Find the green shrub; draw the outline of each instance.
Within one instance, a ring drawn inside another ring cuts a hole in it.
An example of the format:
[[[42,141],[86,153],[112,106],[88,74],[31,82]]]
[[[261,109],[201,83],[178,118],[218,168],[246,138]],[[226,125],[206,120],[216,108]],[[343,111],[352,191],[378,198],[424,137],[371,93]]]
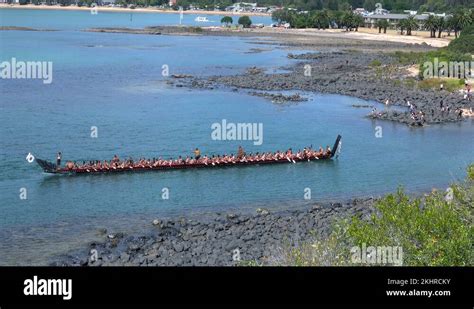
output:
[[[375,60],[372,61],[369,65],[373,67],[378,67],[382,65],[382,64],[380,60],[375,59]]]
[[[472,165],[468,168],[468,179],[472,181],[474,181],[474,164]]]
[[[470,35],[474,35],[474,23],[472,24],[467,27],[463,29],[460,35],[460,37]]]
[[[467,168],[467,177],[465,181],[451,185],[449,191],[441,193],[434,191],[422,199],[418,198],[413,199],[408,196],[400,188],[396,193],[387,195],[375,203],[375,211],[367,221],[355,216],[348,220],[338,221],[333,232],[327,239],[307,242],[296,247],[286,247],[274,260],[273,264],[278,265],[313,266],[336,265],[352,265],[350,249],[354,246],[380,246],[401,247],[403,251],[403,266],[474,266],[474,255],[472,250],[474,239],[473,217],[474,207],[474,163]]]
[[[250,16],[243,15],[245,16],[241,16],[238,20],[238,24],[244,26],[242,27],[247,28],[251,26],[252,22],[250,18],[248,17]]]
[[[228,26],[232,24],[233,22],[233,21],[232,17],[228,16],[224,16],[221,20],[221,23],[226,25]]]
[[[436,78],[432,78],[430,79],[425,79],[418,82],[418,88],[426,90],[430,89],[434,89],[435,90],[439,89],[441,84],[443,84],[444,89],[450,92],[454,92],[458,90],[463,88],[464,84],[464,80],[462,79],[454,79]]]
[[[458,37],[459,38],[452,40],[448,46],[448,50],[463,53],[474,54],[474,34],[463,34],[464,32]]]
[[[411,266],[464,266],[473,264],[472,241],[474,236],[472,224],[468,224],[469,213],[465,207],[457,207],[461,204],[446,201],[443,195],[438,193],[433,193],[426,197],[423,202],[419,199],[410,200],[401,189],[397,193],[388,195],[377,203],[376,208],[379,214],[374,214],[368,222],[363,221],[358,218],[353,218],[347,232],[349,237],[355,245],[370,244],[374,246],[398,246],[403,247],[404,265]],[[462,197],[458,193],[457,198]]]
[[[420,63],[421,59],[425,56],[425,53],[421,52],[408,52],[396,51],[396,52],[392,54],[398,61],[400,64],[407,65],[411,65],[415,64]]]

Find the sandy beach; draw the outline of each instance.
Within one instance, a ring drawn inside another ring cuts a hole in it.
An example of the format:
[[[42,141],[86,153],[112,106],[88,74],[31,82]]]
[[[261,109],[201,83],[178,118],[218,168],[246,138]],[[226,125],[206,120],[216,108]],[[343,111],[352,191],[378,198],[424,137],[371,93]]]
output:
[[[310,43],[319,38],[334,38],[360,40],[387,42],[410,44],[425,44],[437,48],[447,46],[451,40],[451,38],[429,38],[424,31],[418,31],[415,35],[409,36],[397,34],[394,30],[385,34],[371,31],[375,29],[360,28],[358,32],[349,32],[342,29],[329,29],[325,30],[311,29],[290,29],[265,27],[261,28],[244,29],[243,31],[253,34],[266,34],[270,35],[274,34],[283,35],[291,35],[293,41],[303,43]],[[226,30],[220,27],[212,27],[216,30]],[[210,26],[206,28],[212,30]]]
[[[4,4],[0,4],[0,9],[27,9],[50,10],[83,11],[89,11],[92,9],[89,7],[66,6],[52,5],[48,6],[44,5],[37,5],[29,4],[25,5],[11,4]],[[98,12],[115,12],[119,13],[128,12],[153,13],[162,13],[179,14],[179,11],[159,9],[155,7],[141,8],[134,8],[136,9],[114,7],[98,6],[97,8]],[[250,12],[242,13],[238,13],[219,11],[193,10],[187,10],[182,12],[185,14],[192,14],[215,15],[233,15],[240,16],[238,15],[259,16],[270,16],[270,14],[264,13],[256,13]]]
[[[303,44],[311,41],[318,37],[329,37],[345,39],[363,40],[412,44],[426,44],[436,48],[447,46],[454,37],[430,38],[428,31],[417,31],[411,36],[401,35],[394,30],[388,30],[387,33],[378,33],[378,29],[360,28],[358,32],[350,32],[340,29],[330,29],[326,30],[310,29],[294,29],[274,28],[270,27],[239,30],[232,30],[220,27],[204,27],[202,28],[211,31],[227,31],[231,34],[239,35],[243,32],[247,34],[262,35],[291,35],[293,40]],[[72,6],[65,7],[57,5],[48,6],[42,5],[36,5],[0,4],[0,9],[26,9],[49,10],[84,11],[88,11],[92,8]],[[180,11],[157,9],[159,8],[138,8],[132,9],[128,8],[108,7],[97,7],[98,12],[118,12],[163,13],[176,14]],[[264,13],[237,13],[218,11],[193,10],[183,11],[183,14],[233,15],[237,16],[241,15],[258,16],[270,16],[270,14]]]

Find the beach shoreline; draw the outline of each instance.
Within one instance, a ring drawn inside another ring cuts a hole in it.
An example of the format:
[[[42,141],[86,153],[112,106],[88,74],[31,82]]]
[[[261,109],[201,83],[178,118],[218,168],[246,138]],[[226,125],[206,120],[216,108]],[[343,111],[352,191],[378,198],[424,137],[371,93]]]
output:
[[[91,11],[92,7],[65,6],[55,5],[45,6],[47,5],[38,5],[28,4],[24,5],[14,4],[4,4],[0,4],[0,9],[24,9],[47,10],[81,11]],[[129,8],[98,6],[96,6],[98,13],[103,12],[130,13],[159,13],[180,14],[180,11],[171,10],[167,10],[150,7],[146,8],[137,8],[133,9]],[[239,13],[220,11],[194,10],[186,10],[181,13],[186,14],[217,15],[240,16],[246,15],[249,16],[271,16],[271,14],[265,13],[247,12]]]

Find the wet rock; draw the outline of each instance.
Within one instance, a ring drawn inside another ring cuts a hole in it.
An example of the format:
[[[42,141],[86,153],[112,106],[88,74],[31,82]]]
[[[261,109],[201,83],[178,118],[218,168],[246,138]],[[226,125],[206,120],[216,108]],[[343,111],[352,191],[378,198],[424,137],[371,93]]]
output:
[[[257,208],[257,211],[256,209],[257,214],[262,215],[260,216],[265,216],[269,214],[269,211],[266,209],[261,208]]]
[[[261,208],[257,209],[256,214],[219,213],[214,215],[210,218],[206,216],[195,218],[191,220],[182,217],[176,218],[162,219],[159,224],[155,225],[150,234],[135,236],[126,236],[120,233],[111,234],[113,238],[107,237],[104,243],[92,243],[89,248],[98,250],[99,256],[98,261],[89,261],[89,251],[83,251],[68,254],[55,261],[53,265],[59,265],[78,266],[82,265],[99,266],[119,266],[134,265],[138,266],[207,265],[217,265],[226,266],[235,265],[233,258],[234,250],[238,249],[242,260],[254,260],[260,263],[266,263],[269,253],[289,241],[304,241],[313,235],[329,235],[334,218],[340,218],[351,215],[369,216],[372,212],[373,199],[367,198],[340,203],[311,205],[303,209],[284,210],[270,213],[267,209]]]

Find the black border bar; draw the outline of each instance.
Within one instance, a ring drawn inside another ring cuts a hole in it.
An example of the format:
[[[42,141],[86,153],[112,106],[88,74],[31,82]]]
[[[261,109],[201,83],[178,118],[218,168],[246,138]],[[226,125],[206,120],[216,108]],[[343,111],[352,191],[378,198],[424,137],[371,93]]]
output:
[[[261,304],[293,304],[297,303],[316,304],[360,304],[425,305],[431,308],[438,305],[458,305],[454,308],[473,308],[473,267],[467,267],[285,267],[96,267],[0,267],[0,308],[8,309],[10,304],[48,304],[53,306],[66,307],[70,305],[99,304],[199,304],[244,304],[248,303]],[[24,281],[34,276],[43,279],[72,279],[72,300],[63,300],[62,296],[24,296]],[[449,290],[452,295],[435,297],[417,296],[386,296],[386,290]],[[450,279],[450,283],[443,285],[410,285],[400,286],[388,284],[388,279],[408,280],[412,278],[419,279]]]

